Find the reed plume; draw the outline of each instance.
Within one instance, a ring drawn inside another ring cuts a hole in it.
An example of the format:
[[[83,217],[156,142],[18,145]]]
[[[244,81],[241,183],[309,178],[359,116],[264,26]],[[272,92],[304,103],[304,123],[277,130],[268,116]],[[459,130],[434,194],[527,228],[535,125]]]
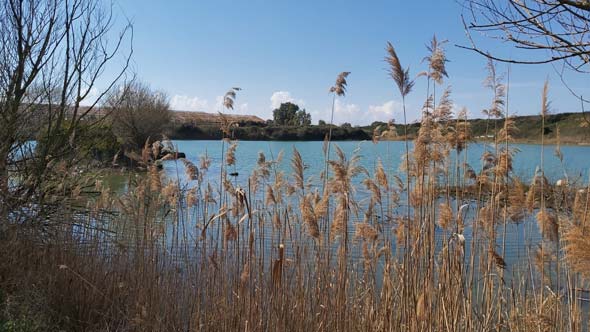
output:
[[[336,96],[344,96],[346,92],[347,84],[347,78],[350,73],[345,71],[340,73],[337,77],[335,84],[329,90],[333,95],[333,99],[328,134],[325,138],[324,143],[325,163],[324,184],[324,190],[327,185],[328,181],[328,177],[330,153],[332,133],[332,129],[334,121],[334,114],[335,108]]]
[[[148,167],[150,184],[150,190],[153,192],[158,192],[160,191],[162,187],[161,178],[161,174],[158,168],[157,167],[152,165],[153,166]],[[101,190],[97,188],[99,192]]]
[[[234,87],[232,88],[226,92],[223,98],[223,105],[226,109],[231,110],[229,109],[233,110],[236,97],[236,92],[237,92],[241,90],[242,89],[238,87]]]
[[[492,90],[493,96],[491,106],[487,109],[483,110],[483,113],[490,117],[495,118],[501,118],[504,113],[504,107],[505,103],[504,98],[506,95],[506,90],[505,86],[502,82],[503,76],[497,73],[496,68],[494,61],[489,57],[486,68],[488,71],[488,75],[484,82],[484,86]]]
[[[237,125],[237,123],[233,121],[227,116],[220,112],[218,113],[220,120],[220,129],[224,135],[224,139],[227,138],[231,137],[232,131]]]
[[[355,234],[355,238],[362,239],[366,241],[370,241],[371,242],[376,241],[379,236],[379,232],[374,227],[367,223],[357,223],[356,225]]]
[[[545,80],[542,93],[542,97],[541,114],[542,118],[544,118],[548,115],[549,115],[551,107],[551,103],[548,99],[549,84],[548,80]]]
[[[227,244],[227,242],[229,242],[237,240],[238,236],[238,233],[235,226],[228,220],[226,220],[225,232],[224,233],[224,238]]]
[[[526,194],[524,184],[520,180],[516,179],[513,186],[508,194],[508,205],[507,210],[508,218],[514,222],[519,222],[523,220],[525,216],[526,210]]]
[[[277,199],[274,193],[273,187],[271,185],[267,185],[266,188],[266,199],[265,203],[266,205],[277,204]]]
[[[495,265],[500,269],[505,269],[507,265],[505,261],[502,256],[501,256],[494,250],[490,250],[489,253],[490,254]]]
[[[511,117],[506,117],[504,121],[504,126],[498,131],[497,140],[499,142],[501,141],[506,142],[510,142],[514,141],[514,135],[516,135],[519,131],[519,130],[516,126],[514,119],[514,117],[510,116]]]
[[[201,170],[206,171],[208,170],[211,164],[211,160],[208,155],[205,154],[200,157],[200,162],[199,166]]]
[[[333,193],[348,194],[349,198],[354,191],[354,187],[352,183],[353,178],[361,174],[367,174],[366,169],[360,165],[360,156],[356,152],[349,160],[346,156],[344,152],[340,147],[336,145],[336,152],[338,159],[336,160],[330,160],[329,163],[334,173],[334,177],[330,184],[330,188]]]
[[[181,162],[184,164],[186,177],[190,180],[196,180],[199,178],[198,174],[199,172],[197,166],[189,160],[185,158],[180,158]]]
[[[392,44],[388,41],[386,49],[388,54],[385,59],[385,60],[390,66],[388,70],[390,76],[396,84],[402,97],[405,98],[411,91],[414,85],[414,81],[410,79],[409,67],[405,71],[402,67],[397,54]]]
[[[328,205],[330,197],[331,196],[326,194],[320,195],[320,193],[316,191],[314,194],[314,212],[316,219],[318,219],[326,217],[328,210]]]
[[[441,228],[446,229],[447,229],[452,226],[453,215],[452,210],[449,204],[447,203],[443,203],[439,205],[439,213],[438,224]]]
[[[590,240],[588,227],[577,224],[572,224],[564,233],[564,239],[565,245],[564,249],[566,260],[574,271],[580,273],[586,280],[590,280]]]
[[[432,79],[436,84],[442,84],[443,78],[448,76],[446,69],[446,64],[448,61],[444,50],[444,46],[448,41],[446,40],[438,41],[435,34],[429,45],[426,46],[430,54],[422,60],[427,62],[429,66],[428,77]]]
[[[452,93],[451,87],[447,87],[443,92],[439,100],[438,104],[435,108],[433,113],[433,117],[434,121],[438,122],[442,122],[442,124],[447,125],[450,120],[452,115],[453,103],[451,96],[451,91]]]
[[[302,194],[305,195],[304,170],[305,167],[303,161],[299,152],[294,146],[293,149],[293,156],[291,162],[293,172],[293,176],[295,181],[295,186],[302,191]]]
[[[316,239],[320,240],[320,235],[319,228],[313,206],[311,202],[312,198],[308,196],[301,197],[301,202],[300,207],[303,221],[307,226],[308,231],[310,236]]]
[[[472,140],[471,131],[471,125],[467,121],[467,110],[464,106],[460,111],[457,116],[457,123],[452,135],[451,143],[452,147],[457,150],[458,153],[461,153],[466,147],[468,142]]]
[[[345,198],[341,197],[338,201],[338,203],[334,212],[333,221],[330,227],[330,235],[332,240],[340,236],[345,237],[347,231],[348,215],[348,205]]]
[[[542,207],[536,216],[539,229],[544,238],[554,242],[558,240],[558,235],[559,225],[557,216],[553,213]]]
[[[411,175],[410,160],[408,138],[408,128],[406,107],[405,98],[411,91],[414,85],[414,81],[410,79],[410,75],[409,68],[404,70],[397,54],[393,46],[390,42],[387,42],[385,62],[389,65],[388,71],[389,75],[397,86],[402,99],[402,103],[404,123],[404,134],[405,156],[406,183],[406,197],[407,201],[406,218],[409,222],[410,218],[410,208],[411,196],[410,179]],[[404,245],[409,246],[409,232],[404,232],[405,240]],[[406,254],[406,262],[408,257],[409,254]],[[400,230],[399,224],[397,229]],[[400,242],[398,237],[398,243]]]
[[[341,72],[337,77],[336,82],[335,80],[335,85],[331,87],[329,91],[334,94],[338,96],[344,96],[346,92],[347,84],[347,78],[350,73],[351,72]]]
[[[376,181],[379,185],[382,188],[386,191],[389,191],[389,183],[388,178],[382,163],[381,159],[378,159],[375,174]]]
[[[381,191],[378,185],[370,178],[366,178],[363,180],[363,184],[364,182],[366,189],[370,191],[372,196],[371,197],[375,202],[381,205],[382,203],[382,198]]]
[[[236,150],[238,145],[237,146],[237,142],[233,141],[229,146],[226,153],[226,164],[229,166],[235,165],[236,160],[235,155]]]

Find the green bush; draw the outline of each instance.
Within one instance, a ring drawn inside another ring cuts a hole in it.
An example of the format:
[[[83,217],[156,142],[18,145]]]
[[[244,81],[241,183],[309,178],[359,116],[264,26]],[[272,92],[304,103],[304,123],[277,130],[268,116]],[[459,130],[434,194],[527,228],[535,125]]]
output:
[[[54,130],[51,135],[47,135],[47,130],[42,130],[37,139],[37,151],[42,151],[47,144],[61,144],[62,158],[74,158],[78,160],[95,161],[103,163],[111,161],[120,148],[121,144],[111,130],[111,126],[105,123],[97,124],[89,124],[83,123],[79,125],[73,137],[68,137],[69,123],[65,123],[58,131]]]

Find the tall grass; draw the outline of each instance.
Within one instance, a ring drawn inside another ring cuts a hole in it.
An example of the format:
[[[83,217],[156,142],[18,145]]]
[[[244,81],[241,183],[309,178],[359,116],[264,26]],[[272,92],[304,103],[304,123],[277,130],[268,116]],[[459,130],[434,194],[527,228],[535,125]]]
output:
[[[234,141],[222,152],[219,179],[208,156],[203,156],[198,166],[188,159],[174,160],[177,175],[164,174],[157,166],[160,144],[147,144],[138,159],[147,173],[129,175],[127,191],[117,194],[97,180],[91,192],[77,192],[62,209],[58,220],[47,220],[46,225],[25,226],[4,220],[7,229],[0,234],[2,319],[13,322],[24,317],[38,330],[99,331],[468,331],[580,331],[588,327],[588,305],[579,299],[585,295],[590,275],[588,230],[590,187],[566,182],[552,185],[541,170],[527,186],[511,171],[514,152],[509,145],[514,128],[510,118],[505,116],[504,126],[494,132],[494,147],[482,155],[483,165],[479,172],[459,161],[471,140],[465,112],[452,116],[451,89],[444,90],[437,103],[427,95],[421,127],[411,150],[406,130],[402,169],[392,175],[379,160],[371,171],[362,167],[358,150],[348,156],[336,145],[334,158],[327,156],[328,171],[321,191],[321,174],[310,174],[299,151],[294,148],[287,173],[281,167],[282,153],[270,160],[261,152],[246,182],[229,181],[226,169],[240,163],[234,152],[240,147]],[[512,222],[526,231],[527,242],[537,233],[543,237],[540,243],[527,246],[530,251],[522,263],[507,263],[505,246],[506,226]],[[403,70],[393,46],[388,43],[386,59],[403,101],[414,86],[407,69]],[[494,102],[496,106],[499,81],[494,80]],[[231,136],[231,123],[222,124],[227,136]],[[367,193],[367,199],[359,199],[358,191]]]

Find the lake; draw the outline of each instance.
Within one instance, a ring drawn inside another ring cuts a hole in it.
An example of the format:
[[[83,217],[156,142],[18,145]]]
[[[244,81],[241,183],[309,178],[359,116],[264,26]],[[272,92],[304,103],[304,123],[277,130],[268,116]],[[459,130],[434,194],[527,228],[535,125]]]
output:
[[[236,167],[230,167],[229,172],[239,172],[238,183],[244,184],[248,176],[256,166],[259,152],[263,152],[268,160],[275,159],[282,150],[284,154],[282,163],[277,166],[288,175],[291,171],[290,164],[293,148],[299,151],[307,168],[304,174],[317,178],[324,169],[324,162],[323,142],[313,141],[298,142],[274,141],[239,141],[236,153]],[[551,183],[563,178],[565,171],[571,181],[588,182],[588,173],[590,166],[590,146],[560,146],[563,157],[563,165],[555,155],[556,145],[545,145],[544,150],[544,163],[545,175]],[[381,159],[387,171],[401,174],[398,170],[405,150],[403,141],[384,141],[374,144],[369,141],[341,141],[332,143],[333,147],[338,145],[350,159],[356,148],[361,156],[360,162],[371,174],[375,167],[377,160]],[[207,154],[212,161],[209,173],[213,182],[218,182],[221,162],[221,141],[209,141],[192,140],[188,141],[172,141],[179,152],[184,152],[189,160],[198,165],[200,156]],[[533,144],[510,144],[510,147],[518,149],[513,161],[514,174],[526,183],[530,182],[534,175],[535,169],[540,166],[541,146]],[[467,163],[478,173],[482,165],[481,156],[485,150],[493,150],[493,146],[488,143],[473,143],[459,157],[462,163],[466,155]],[[176,176],[177,166],[183,169],[182,163],[168,160],[165,164],[165,170],[169,176]],[[331,158],[335,158],[335,148],[331,148]],[[454,159],[455,153],[451,151],[451,158]],[[454,168],[454,160],[451,165],[446,165]]]
[[[248,177],[256,166],[259,152],[265,153],[266,161],[276,159],[281,151],[284,155],[281,163],[277,165],[278,169],[284,171],[288,181],[292,181],[290,164],[294,147],[299,151],[306,166],[305,175],[306,179],[311,178],[311,187],[321,187],[320,173],[325,169],[324,161],[323,142],[245,141],[239,141],[235,155],[237,164],[228,168],[228,172],[236,172],[240,174],[232,180],[235,184],[247,188]],[[404,151],[404,141],[388,141],[375,144],[369,141],[341,141],[332,143],[331,156],[335,158],[335,146],[340,147],[349,159],[355,152],[361,155],[360,162],[372,176],[377,160],[381,159],[385,168],[388,173],[403,176],[399,169]],[[563,162],[555,156],[556,145],[546,145],[544,149],[544,163],[545,175],[552,184],[568,175],[570,183],[583,184],[588,182],[588,168],[590,164],[590,146],[562,146]],[[525,262],[541,239],[538,228],[533,216],[529,215],[525,222],[517,224],[509,223],[506,228],[506,238],[505,243],[498,241],[498,251],[506,253],[504,257],[508,265],[507,270],[510,271],[512,266],[516,267],[518,262]],[[222,141],[202,141],[172,141],[177,150],[185,153],[187,158],[198,166],[200,156],[207,155],[212,160],[206,181],[210,181],[215,188],[219,185],[222,150]],[[541,161],[541,146],[532,144],[510,144],[510,148],[518,149],[513,160],[513,173],[526,183],[530,183]],[[482,164],[481,156],[485,150],[493,151],[493,146],[488,143],[473,143],[458,156],[460,161],[466,160],[477,173],[481,170]],[[163,166],[167,177],[186,183],[183,163],[178,161],[166,161]],[[466,228],[464,232],[468,258],[472,229],[469,224],[477,209],[477,203],[472,200],[466,200],[456,204],[468,204]],[[369,194],[361,183],[365,175],[360,175],[352,182],[357,185],[356,199],[365,205]],[[449,235],[438,228],[436,234],[439,248]],[[455,152],[451,151],[451,164],[445,166],[454,169]],[[258,204],[264,209],[264,203],[259,200]],[[502,234],[505,230],[498,228],[498,234]],[[350,232],[354,232],[354,227],[349,227]],[[402,194],[402,205],[406,203]],[[224,144],[226,152],[228,144]]]

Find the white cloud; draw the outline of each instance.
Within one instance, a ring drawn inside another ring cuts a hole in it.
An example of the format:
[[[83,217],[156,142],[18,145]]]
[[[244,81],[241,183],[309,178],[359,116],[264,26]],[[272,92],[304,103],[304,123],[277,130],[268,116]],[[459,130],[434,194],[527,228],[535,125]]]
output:
[[[202,99],[198,97],[192,97],[184,95],[174,95],[171,99],[170,103],[170,107],[172,110],[183,111],[208,111],[209,105],[208,101],[206,99]]]
[[[93,87],[88,91],[88,95],[79,103],[83,106],[89,106],[93,105],[100,96],[99,90],[95,87]],[[107,97],[102,97],[104,98],[99,101],[101,102],[105,102],[106,98]]]
[[[215,102],[214,109],[210,110],[210,112],[224,112],[225,110],[223,104],[224,96],[216,96],[216,100]]]
[[[401,103],[391,100],[386,102],[381,105],[373,106],[375,105],[370,105],[368,109],[368,115],[371,120],[371,122],[376,121],[381,121],[386,122],[392,119],[394,119],[401,109]]]
[[[350,104],[341,102],[340,100],[336,100],[334,107],[334,123],[339,124],[347,122],[354,124],[358,124],[359,123],[358,119],[362,114],[361,110],[359,106],[355,104]]]
[[[248,103],[241,103],[243,104],[239,104],[236,108],[237,112],[241,113],[246,114],[248,113],[249,109]]]
[[[198,97],[194,97],[183,95],[175,95],[171,98],[170,105],[171,109],[177,111],[197,111],[213,113],[222,112],[226,112],[223,106],[223,96],[216,96],[215,103],[211,103],[206,99],[202,99]],[[247,114],[249,110],[249,105],[246,101],[245,103],[239,103],[234,104],[234,112],[238,112],[243,114]]]
[[[400,114],[401,106],[399,102],[391,100],[379,105],[370,105],[367,110],[362,110],[358,105],[345,103],[337,99],[334,106],[334,123],[339,124],[346,122],[356,125],[365,125],[370,124],[375,121],[381,121],[386,122],[395,118]],[[325,116],[321,117],[329,120],[331,110],[328,110]]]
[[[301,99],[297,100],[291,96],[291,93],[287,91],[276,91],[271,95],[270,100],[270,109],[275,109],[279,108],[282,103],[291,102],[299,105],[300,106],[304,106],[305,102]]]

